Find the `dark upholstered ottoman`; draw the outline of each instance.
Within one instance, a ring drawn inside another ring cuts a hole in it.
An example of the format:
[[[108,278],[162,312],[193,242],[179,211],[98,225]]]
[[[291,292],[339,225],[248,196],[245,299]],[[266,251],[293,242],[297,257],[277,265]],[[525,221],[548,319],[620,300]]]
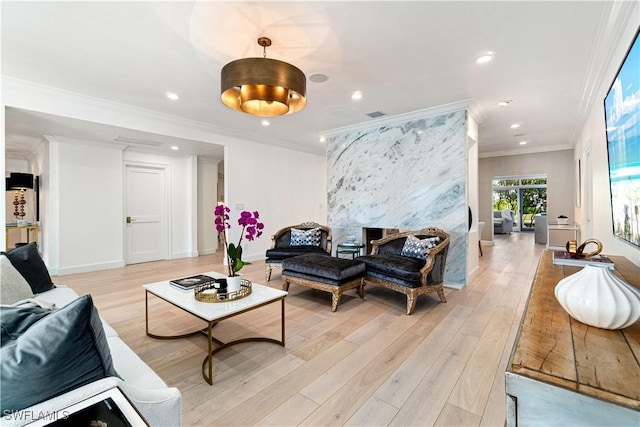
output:
[[[287,291],[291,283],[332,293],[332,312],[336,311],[340,300],[341,294],[347,290],[356,288],[359,296],[364,299],[364,286],[363,279],[365,271],[365,264],[359,261],[332,257],[319,254],[306,254],[283,260],[282,283],[282,289]]]

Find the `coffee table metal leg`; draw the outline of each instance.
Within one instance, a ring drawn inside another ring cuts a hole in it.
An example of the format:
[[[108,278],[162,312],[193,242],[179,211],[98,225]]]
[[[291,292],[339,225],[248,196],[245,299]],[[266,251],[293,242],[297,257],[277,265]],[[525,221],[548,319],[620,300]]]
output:
[[[209,355],[203,360],[202,367],[202,374],[204,379],[208,384],[212,385],[213,377],[213,355],[225,349],[234,345],[249,342],[269,342],[285,346],[285,318],[284,297],[281,301],[281,340],[263,337],[254,337],[244,338],[224,343],[221,342],[213,337],[211,330],[215,323],[215,322],[209,323],[208,332],[208,342]],[[219,346],[214,349],[213,344],[214,340]]]
[[[157,339],[170,340],[175,339],[179,339],[193,336],[202,333],[206,333],[207,328],[194,331],[183,334],[177,335],[160,335],[154,334],[149,332],[149,316],[148,299],[149,291],[145,291],[145,325],[146,335],[152,338]],[[210,333],[211,328],[218,322],[213,322],[213,324],[208,328]]]

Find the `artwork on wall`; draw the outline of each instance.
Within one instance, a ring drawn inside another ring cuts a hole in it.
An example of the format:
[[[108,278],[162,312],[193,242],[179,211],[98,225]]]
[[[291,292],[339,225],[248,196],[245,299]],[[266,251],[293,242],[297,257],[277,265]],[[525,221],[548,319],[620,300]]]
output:
[[[640,72],[640,42],[638,37],[639,29],[614,79],[604,100],[610,190],[613,226],[613,234],[617,237],[640,247]]]

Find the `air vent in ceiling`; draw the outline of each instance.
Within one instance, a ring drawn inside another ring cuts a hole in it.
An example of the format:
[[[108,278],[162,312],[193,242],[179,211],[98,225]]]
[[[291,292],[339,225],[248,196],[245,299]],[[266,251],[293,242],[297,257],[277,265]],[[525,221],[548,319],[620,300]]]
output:
[[[141,145],[158,147],[162,145],[164,145],[164,143],[156,141],[139,139],[137,138],[121,136],[118,136],[113,139],[114,141]]]
[[[387,114],[380,111],[376,111],[369,113],[366,115],[372,118],[377,118],[385,115]]]

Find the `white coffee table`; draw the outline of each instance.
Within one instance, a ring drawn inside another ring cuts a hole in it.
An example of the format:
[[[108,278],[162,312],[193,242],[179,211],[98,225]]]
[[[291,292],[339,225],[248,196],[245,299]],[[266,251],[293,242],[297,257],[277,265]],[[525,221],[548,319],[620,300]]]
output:
[[[284,300],[288,292],[253,283],[251,294],[243,298],[226,302],[206,303],[195,299],[193,290],[182,290],[170,285],[168,280],[155,283],[143,285],[145,292],[145,312],[146,334],[150,337],[158,339],[180,339],[202,333],[206,334],[208,338],[208,354],[202,365],[202,376],[208,383],[212,385],[213,371],[213,355],[224,349],[236,344],[254,341],[270,342],[285,346],[285,309]],[[244,338],[224,343],[212,336],[212,328],[219,322],[278,301],[281,302],[281,340],[264,337],[254,337]],[[149,331],[149,293],[206,322],[207,328],[180,335],[167,336],[154,334]],[[216,272],[206,272],[202,274],[215,278],[221,278],[226,276]],[[215,349],[213,343],[218,345]]]

